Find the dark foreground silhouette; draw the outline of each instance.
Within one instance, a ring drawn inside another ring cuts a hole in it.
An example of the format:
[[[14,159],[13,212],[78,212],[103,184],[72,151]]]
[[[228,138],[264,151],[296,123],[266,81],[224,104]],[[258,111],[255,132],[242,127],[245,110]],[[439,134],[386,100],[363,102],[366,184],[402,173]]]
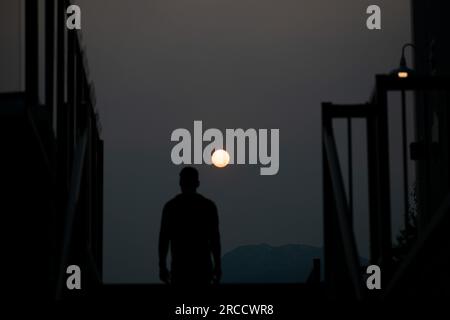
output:
[[[159,242],[159,256],[160,278],[163,282],[178,285],[188,284],[193,285],[206,285],[219,282],[221,277],[221,251],[217,209],[214,203],[196,192],[199,185],[198,171],[191,167],[184,167],[180,173],[180,185],[182,193],[166,203],[163,210]],[[166,263],[169,246],[171,253],[171,268],[169,273]]]

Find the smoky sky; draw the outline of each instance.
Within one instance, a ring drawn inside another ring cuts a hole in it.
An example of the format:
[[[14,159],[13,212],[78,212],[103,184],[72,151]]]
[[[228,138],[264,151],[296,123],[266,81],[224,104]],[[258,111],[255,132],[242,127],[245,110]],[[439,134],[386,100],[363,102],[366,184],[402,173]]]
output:
[[[95,84],[105,146],[104,277],[106,282],[154,282],[158,280],[157,243],[161,211],[164,203],[178,193],[178,172],[182,168],[171,163],[170,153],[174,143],[169,140],[173,130],[183,127],[193,132],[193,120],[202,120],[204,128],[251,128],[280,129],[280,169],[276,176],[259,176],[259,165],[234,165],[221,170],[204,164],[198,166],[201,182],[199,192],[217,203],[224,253],[240,245],[264,243],[275,245],[294,243],[322,246],[322,192],[321,123],[320,103],[324,101],[339,103],[360,103],[368,100],[374,87],[374,74],[387,73],[398,65],[402,45],[411,39],[409,1],[376,1],[382,11],[382,30],[370,31],[366,28],[366,9],[373,1],[294,0],[78,0],[82,13],[82,31],[90,68],[90,76]],[[355,152],[355,229],[361,255],[368,255],[367,191],[364,186],[366,161],[362,153]],[[2,89],[11,90],[12,67],[7,63],[4,54],[18,62],[13,53],[17,44],[4,29],[16,22],[2,22],[2,48],[8,39],[11,49],[2,51],[1,68],[9,71],[10,77],[0,73]],[[355,126],[355,145],[364,147],[364,125],[357,122]]]

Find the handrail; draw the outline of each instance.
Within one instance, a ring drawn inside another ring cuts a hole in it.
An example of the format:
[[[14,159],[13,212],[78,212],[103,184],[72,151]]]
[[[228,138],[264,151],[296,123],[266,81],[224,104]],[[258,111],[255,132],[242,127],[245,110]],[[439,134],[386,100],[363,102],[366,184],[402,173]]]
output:
[[[350,213],[346,198],[344,184],[338,158],[335,140],[333,135],[331,132],[331,125],[324,125],[323,130],[323,143],[331,178],[333,192],[335,200],[338,226],[343,244],[346,265],[349,271],[352,285],[356,298],[360,301],[363,297],[363,291],[361,278],[359,270],[359,256],[357,250],[354,234],[351,226]]]
[[[79,197],[82,176],[87,146],[87,137],[88,139],[87,129],[85,129],[81,139],[76,148],[75,157],[73,164],[71,176],[68,201],[67,200],[66,218],[63,230],[63,235],[62,252],[57,285],[56,297],[60,299],[62,292],[64,279],[65,269],[69,255],[69,252],[73,229],[73,225],[75,218],[76,209]]]

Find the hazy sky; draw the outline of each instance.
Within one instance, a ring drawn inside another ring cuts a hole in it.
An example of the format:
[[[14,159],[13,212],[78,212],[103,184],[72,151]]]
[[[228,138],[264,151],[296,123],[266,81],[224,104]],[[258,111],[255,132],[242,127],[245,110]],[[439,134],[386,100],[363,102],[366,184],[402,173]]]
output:
[[[322,208],[320,102],[355,103],[368,101],[373,88],[375,74],[388,72],[398,65],[401,46],[411,39],[409,1],[375,1],[382,9],[382,31],[366,30],[366,9],[373,1],[293,0],[78,0],[82,10],[82,30],[87,50],[92,79],[95,83],[105,143],[105,214],[104,274],[106,282],[157,282],[157,242],[161,211],[163,204],[178,192],[178,167],[171,163],[171,132],[178,127],[193,130],[193,120],[202,120],[205,128],[280,128],[280,170],[277,176],[259,176],[259,166],[235,165],[220,170],[206,165],[199,166],[201,185],[199,191],[216,202],[219,210],[223,249],[225,253],[240,245],[263,243],[277,245],[296,243],[322,246]],[[2,45],[9,43],[0,60],[0,79],[1,91],[11,90],[11,79],[18,73],[12,66],[16,60],[18,43],[9,35],[18,31],[13,17],[5,21],[3,13],[0,25]],[[361,255],[367,254],[367,212],[362,203],[367,197],[361,183],[364,179],[364,158],[356,154],[354,164],[362,169],[355,174],[356,204],[356,237],[362,241]],[[362,124],[356,124],[356,144],[363,146]]]

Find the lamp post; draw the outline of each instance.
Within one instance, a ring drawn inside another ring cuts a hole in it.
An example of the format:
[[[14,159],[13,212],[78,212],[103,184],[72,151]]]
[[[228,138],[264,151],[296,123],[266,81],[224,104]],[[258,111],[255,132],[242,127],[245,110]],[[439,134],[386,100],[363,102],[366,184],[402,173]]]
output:
[[[409,215],[409,196],[408,169],[407,146],[407,135],[406,112],[406,102],[405,91],[402,87],[401,92],[402,133],[402,140],[403,174],[404,201],[404,219],[405,229],[408,230],[410,226]],[[414,71],[407,66],[405,55],[405,48],[411,47],[415,52],[416,48],[412,43],[408,43],[402,46],[402,53],[400,61],[399,68],[392,72],[400,79],[405,79],[409,77],[414,74]]]

